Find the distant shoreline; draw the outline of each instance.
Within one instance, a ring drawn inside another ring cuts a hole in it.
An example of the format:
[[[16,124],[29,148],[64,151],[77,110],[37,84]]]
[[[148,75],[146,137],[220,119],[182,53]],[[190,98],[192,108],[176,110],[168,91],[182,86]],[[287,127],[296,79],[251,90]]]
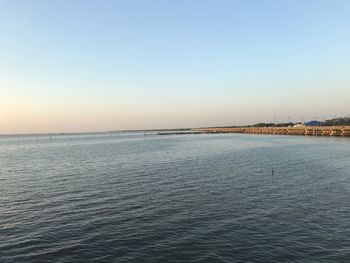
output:
[[[232,133],[255,134],[262,134],[285,135],[289,135],[312,136],[331,136],[346,137],[350,137],[350,126],[301,126],[297,127],[236,127],[198,128],[192,129],[193,132],[210,133]]]
[[[202,134],[225,133],[257,134],[284,135],[316,136],[327,136],[350,137],[350,126],[309,126],[287,127],[263,127],[241,126],[223,126],[219,127],[210,127],[190,128],[168,129],[155,129],[133,130],[98,131],[94,132],[66,132],[44,133],[34,133],[12,134],[0,134],[0,137],[23,137],[27,136],[31,137],[52,136],[61,136],[84,135],[104,134],[109,135],[128,133],[143,133],[146,135],[179,135]]]

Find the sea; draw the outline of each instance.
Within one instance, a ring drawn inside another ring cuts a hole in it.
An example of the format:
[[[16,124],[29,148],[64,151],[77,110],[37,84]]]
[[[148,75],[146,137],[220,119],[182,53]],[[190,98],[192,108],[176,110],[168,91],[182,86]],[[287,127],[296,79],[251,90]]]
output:
[[[242,134],[191,134],[159,136],[140,132],[125,133],[115,133],[52,135],[51,141],[48,135],[0,136],[0,263],[89,262],[316,262],[350,262],[350,138],[254,135]]]

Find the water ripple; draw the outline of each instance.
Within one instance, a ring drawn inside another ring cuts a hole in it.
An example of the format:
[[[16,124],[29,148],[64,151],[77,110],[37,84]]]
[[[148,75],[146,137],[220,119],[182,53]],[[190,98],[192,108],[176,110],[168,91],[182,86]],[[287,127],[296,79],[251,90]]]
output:
[[[347,262],[350,257],[350,142],[346,139],[244,135],[197,135],[153,137],[132,134],[111,137],[103,135],[59,136],[52,142],[27,138],[0,138],[0,262],[193,262]],[[272,167],[276,174],[270,175]]]

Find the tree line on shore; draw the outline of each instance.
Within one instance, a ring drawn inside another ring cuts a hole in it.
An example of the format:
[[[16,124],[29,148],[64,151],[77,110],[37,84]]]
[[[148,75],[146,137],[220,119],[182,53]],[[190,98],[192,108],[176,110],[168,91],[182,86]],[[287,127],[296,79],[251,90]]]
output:
[[[292,122],[282,123],[259,123],[251,125],[245,126],[248,127],[292,127],[297,125],[316,126],[350,126],[350,117],[346,117],[344,118],[336,118],[323,121],[314,121],[303,123],[296,123]]]

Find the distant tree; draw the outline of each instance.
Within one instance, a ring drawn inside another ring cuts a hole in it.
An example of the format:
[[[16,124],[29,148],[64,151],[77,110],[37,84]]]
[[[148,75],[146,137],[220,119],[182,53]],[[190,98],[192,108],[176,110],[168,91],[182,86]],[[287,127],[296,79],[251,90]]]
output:
[[[289,127],[294,125],[294,123],[290,122],[286,123],[259,123],[249,126],[252,127]]]
[[[350,118],[348,117],[344,118],[336,118],[328,120],[326,120],[326,121],[322,123],[322,125],[327,126],[349,126],[350,124]]]

